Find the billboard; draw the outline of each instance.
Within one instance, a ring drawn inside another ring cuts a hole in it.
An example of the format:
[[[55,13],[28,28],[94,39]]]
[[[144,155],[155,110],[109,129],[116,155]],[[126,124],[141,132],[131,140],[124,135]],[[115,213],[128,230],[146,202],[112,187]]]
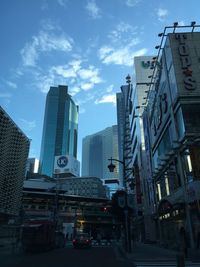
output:
[[[71,155],[60,155],[55,157],[54,166],[54,174],[71,174],[75,176],[80,176],[80,162]]]
[[[136,76],[136,83],[139,84],[143,83],[147,83],[151,81],[151,78],[148,77],[152,75],[155,64],[155,60],[153,60],[153,56],[140,56],[138,57],[134,57],[134,61]]]
[[[200,96],[200,80],[199,76],[200,72],[199,68],[200,44],[200,32],[193,32],[191,33],[183,33],[169,34],[170,45],[171,49],[174,66],[174,70],[177,84],[178,95],[183,97]]]

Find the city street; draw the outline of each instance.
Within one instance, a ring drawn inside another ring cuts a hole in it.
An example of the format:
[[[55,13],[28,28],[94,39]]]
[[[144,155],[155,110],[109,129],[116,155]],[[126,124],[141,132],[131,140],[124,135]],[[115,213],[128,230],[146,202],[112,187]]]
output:
[[[75,249],[69,246],[62,249],[58,249],[47,252],[39,253],[30,253],[17,255],[15,254],[0,254],[1,267],[95,267],[128,267],[133,266],[121,255],[117,248],[114,248],[110,246],[100,247],[94,247],[90,249]]]

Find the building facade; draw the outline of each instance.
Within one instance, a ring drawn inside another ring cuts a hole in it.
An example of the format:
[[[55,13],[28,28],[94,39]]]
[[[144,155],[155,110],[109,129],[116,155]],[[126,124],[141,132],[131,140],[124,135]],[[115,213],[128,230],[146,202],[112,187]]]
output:
[[[200,174],[199,170],[200,162],[200,122],[199,118],[200,108],[200,70],[199,66],[200,50],[200,32],[194,32],[194,27],[179,27],[180,32],[175,32],[175,28],[166,26],[162,39],[160,48],[157,59],[157,66],[152,79],[153,83],[150,87],[150,92],[153,97],[149,102],[147,116],[149,123],[149,129],[152,163],[152,170],[156,190],[157,210],[156,216],[159,230],[159,234],[161,242],[168,246],[174,247],[178,248],[178,240],[180,240],[180,229],[184,229],[191,248],[194,248],[197,238],[197,230],[200,226],[199,215],[200,217]]]
[[[111,178],[119,179],[119,164],[117,163],[114,173],[110,173],[107,167],[109,163],[108,159],[112,157],[118,159],[118,137],[117,126],[115,125],[92,135],[87,136],[83,139],[82,152],[82,176],[94,176],[104,180],[105,179],[113,179]]]
[[[108,198],[107,193],[106,186],[104,186],[102,180],[96,177],[73,177],[61,178],[54,180],[56,179],[48,179],[44,177],[40,177],[42,178],[35,179],[31,179],[24,181],[24,191],[37,190],[45,193],[52,192],[56,192],[60,194],[64,194],[68,196],[78,196],[94,198]]]
[[[39,160],[36,158],[28,158],[26,166],[26,178],[31,178],[29,177],[36,175],[34,174],[38,173],[39,169]]]
[[[47,95],[46,102],[43,129],[40,158],[40,173],[52,177],[53,175],[54,164],[55,156],[64,155],[71,155],[77,158],[77,149],[78,127],[78,106],[74,102],[71,97],[68,93],[68,87],[60,85],[57,87],[51,87]]]
[[[16,217],[19,213],[21,205],[21,201],[23,185],[23,181],[25,177],[25,173],[26,163],[28,157],[30,142],[28,138],[13,121],[5,111],[0,107],[0,220],[6,220],[13,217]]]
[[[145,113],[147,104],[148,90],[151,79],[155,65],[155,60],[153,56],[144,56],[140,57],[135,57],[134,61],[136,80],[136,84],[133,90],[132,99],[133,106],[132,111],[130,115],[131,135],[131,139],[132,163],[134,171],[135,195],[135,219],[136,231],[138,235],[138,239],[149,241],[156,241],[155,222],[152,215],[154,214],[155,210],[154,188],[153,185],[152,177],[151,160],[149,148],[149,134],[146,130],[147,126],[147,122],[145,119]]]

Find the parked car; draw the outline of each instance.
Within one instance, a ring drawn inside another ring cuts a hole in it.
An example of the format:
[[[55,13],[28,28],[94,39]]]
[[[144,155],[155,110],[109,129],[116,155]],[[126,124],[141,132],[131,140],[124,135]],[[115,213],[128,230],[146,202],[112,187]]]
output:
[[[90,248],[92,244],[91,238],[89,234],[87,233],[78,233],[73,240],[73,244],[74,248],[81,248],[85,247],[86,248]]]

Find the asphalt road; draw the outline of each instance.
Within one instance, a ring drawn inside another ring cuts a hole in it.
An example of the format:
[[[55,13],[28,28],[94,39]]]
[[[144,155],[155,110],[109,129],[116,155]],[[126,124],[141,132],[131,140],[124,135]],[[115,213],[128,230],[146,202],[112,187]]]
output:
[[[38,253],[32,253],[16,255],[12,254],[0,255],[0,266],[3,267],[129,267],[133,266],[124,257],[117,248],[109,247],[95,247],[88,249],[74,249],[71,247],[65,247],[67,248],[53,250],[48,252]]]

